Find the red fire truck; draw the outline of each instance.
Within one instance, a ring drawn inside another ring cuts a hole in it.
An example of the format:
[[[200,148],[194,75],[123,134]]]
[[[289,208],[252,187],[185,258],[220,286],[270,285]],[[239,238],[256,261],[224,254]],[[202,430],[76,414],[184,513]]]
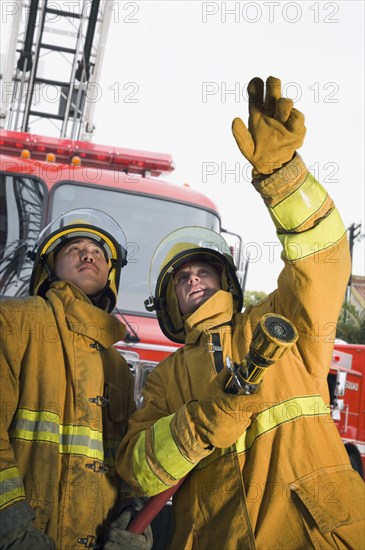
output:
[[[332,359],[331,368],[328,377],[332,418],[336,424],[350,458],[353,467],[364,477],[365,461],[365,345],[336,343]]]

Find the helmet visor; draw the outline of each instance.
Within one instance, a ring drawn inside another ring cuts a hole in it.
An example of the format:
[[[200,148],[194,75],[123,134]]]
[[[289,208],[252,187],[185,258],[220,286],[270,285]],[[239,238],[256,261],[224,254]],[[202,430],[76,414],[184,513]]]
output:
[[[184,261],[184,256],[182,253],[197,247],[215,251],[224,255],[231,255],[229,247],[227,243],[221,235],[207,228],[195,226],[188,226],[176,230],[167,235],[159,244],[152,258],[149,277],[149,283],[151,296],[155,295],[156,284],[160,273],[175,256],[179,255],[179,265],[183,265]],[[186,262],[189,262],[189,253],[186,257]],[[173,265],[170,269],[173,270]]]
[[[46,226],[39,235],[38,242],[39,249],[40,254],[49,254],[69,239],[77,237],[84,237],[92,239],[100,243],[109,259],[117,259],[118,256],[117,245],[121,246],[122,250],[126,250],[126,238],[124,233],[115,220],[105,213],[96,209],[75,209],[63,214]]]

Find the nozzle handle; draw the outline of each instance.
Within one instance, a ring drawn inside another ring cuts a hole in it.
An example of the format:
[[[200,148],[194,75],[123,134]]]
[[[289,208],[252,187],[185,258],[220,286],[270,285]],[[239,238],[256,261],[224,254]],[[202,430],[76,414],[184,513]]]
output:
[[[255,393],[263,377],[267,371],[268,367],[276,362],[290,349],[297,340],[298,336],[295,326],[289,320],[278,314],[269,313],[263,316],[254,331],[248,354],[247,354],[240,365],[234,364],[233,367],[230,358],[226,358],[227,369],[231,372],[231,377],[227,383],[224,390],[227,393],[238,395]]]

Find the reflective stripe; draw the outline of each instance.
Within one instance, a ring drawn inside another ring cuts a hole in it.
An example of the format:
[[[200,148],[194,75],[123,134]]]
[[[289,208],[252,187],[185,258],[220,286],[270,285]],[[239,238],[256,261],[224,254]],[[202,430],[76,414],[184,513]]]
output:
[[[278,428],[282,425],[295,421],[302,417],[309,417],[330,416],[330,409],[324,402],[320,395],[296,397],[272,406],[257,414],[250,426],[234,445],[225,449],[217,449],[210,455],[200,461],[196,468],[201,469],[223,456],[235,451],[241,453],[250,449],[258,438],[267,433]],[[160,454],[161,446],[161,439],[155,451],[161,466],[172,476],[179,479],[193,469],[194,464],[184,459],[176,447],[169,428],[173,415],[160,419],[155,425],[155,429],[161,422],[161,432],[158,427],[157,436],[163,438],[166,434],[168,429],[171,438],[163,453]],[[146,457],[145,446],[145,432],[142,432],[134,448],[133,459],[133,469],[137,480],[142,489],[148,494],[154,494],[171,487],[163,482],[150,468]]]
[[[289,260],[293,261],[316,254],[323,250],[332,246],[345,234],[345,227],[336,208],[331,213],[313,228],[302,233],[282,234],[278,233],[278,237],[283,247],[283,256]]]
[[[171,484],[164,483],[155,471],[152,470],[147,457],[146,448],[146,432],[142,432],[134,448],[133,455],[133,470],[140,487],[148,494],[154,494],[167,489],[172,485],[174,480],[179,479],[187,474],[196,465],[182,456],[175,442],[170,429],[170,424],[174,414],[160,419],[151,427],[153,446],[153,452],[158,463],[156,470],[159,468],[166,473],[166,478],[171,478]]]
[[[146,447],[146,434],[144,430],[140,435],[134,448],[133,453],[133,470],[137,481],[139,485],[147,495],[158,493],[170,488],[167,484],[163,483],[151,469],[147,460],[145,449]]]
[[[330,417],[330,408],[323,401],[319,395],[312,396],[296,397],[268,408],[258,414],[253,420],[251,425],[241,437],[237,441],[235,445],[225,449],[217,449],[210,455],[202,460],[197,467],[199,469],[203,468],[221,457],[235,451],[239,453],[245,452],[251,448],[259,437],[279,427],[284,424],[295,421],[302,417],[311,417],[326,416]]]
[[[152,426],[153,432],[153,440],[154,452],[158,462],[161,466],[169,475],[175,479],[179,479],[186,475],[195,465],[184,457],[177,446],[171,432],[170,424],[175,414],[160,419]]]
[[[33,411],[25,409],[19,409],[13,421],[9,434],[11,439],[20,439],[30,441],[46,441],[59,445],[59,452],[62,454],[77,454],[82,455],[102,461],[104,460],[104,455],[102,433],[87,426],[65,425],[60,424],[58,415],[47,411]]]
[[[7,469],[0,472],[0,509],[14,501],[21,500],[25,498],[25,493],[23,484],[22,480],[19,476],[18,468],[12,467]]]
[[[296,397],[280,403],[261,412],[255,417],[250,427],[236,443],[237,452],[243,452],[252,447],[256,439],[286,423],[294,421],[302,417],[315,417],[329,415],[331,410],[325,404],[319,395],[314,396]]]
[[[270,214],[274,221],[276,227],[282,229],[289,230],[293,230],[300,226],[309,218],[319,210],[325,201],[327,196],[327,192],[315,178],[309,173],[302,185],[291,194],[273,208],[269,208]]]

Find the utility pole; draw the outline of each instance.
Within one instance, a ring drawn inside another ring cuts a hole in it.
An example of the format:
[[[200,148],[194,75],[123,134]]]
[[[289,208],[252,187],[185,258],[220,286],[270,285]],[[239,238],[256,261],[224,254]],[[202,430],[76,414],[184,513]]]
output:
[[[358,224],[352,223],[347,230],[349,234],[348,239],[349,237],[349,244],[351,260],[351,271],[346,291],[345,298],[345,306],[344,319],[346,323],[347,318],[347,314],[346,307],[350,302],[351,293],[352,277],[352,265],[353,253],[354,243],[356,239],[360,236],[361,230],[361,223]]]

